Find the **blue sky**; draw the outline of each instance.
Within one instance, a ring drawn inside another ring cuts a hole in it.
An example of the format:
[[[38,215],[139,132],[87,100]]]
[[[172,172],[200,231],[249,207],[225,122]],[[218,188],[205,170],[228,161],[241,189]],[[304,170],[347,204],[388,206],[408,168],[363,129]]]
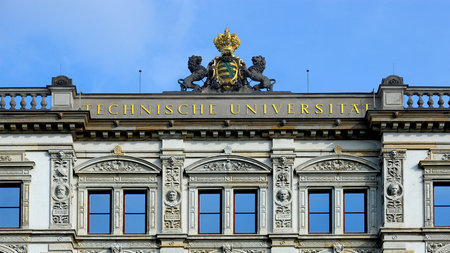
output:
[[[269,77],[277,79],[274,90],[281,91],[306,92],[306,69],[310,69],[310,92],[369,92],[377,88],[382,78],[393,73],[404,77],[405,82],[411,85],[450,85],[450,1],[380,0],[243,1],[181,0],[152,1],[148,0],[79,0],[75,1],[55,0],[26,1],[20,0],[0,0],[0,86],[43,86],[49,84],[52,76],[63,74],[73,79],[75,85],[85,93],[120,92],[138,92],[138,70],[142,69],[142,92],[156,92],[180,90],[177,80],[190,74],[187,68],[187,58],[193,54],[203,56],[203,66],[219,54],[212,42],[213,38],[227,26],[232,33],[237,33],[243,43],[234,54],[240,56],[250,67],[252,55],[264,55],[267,62],[265,74]]]

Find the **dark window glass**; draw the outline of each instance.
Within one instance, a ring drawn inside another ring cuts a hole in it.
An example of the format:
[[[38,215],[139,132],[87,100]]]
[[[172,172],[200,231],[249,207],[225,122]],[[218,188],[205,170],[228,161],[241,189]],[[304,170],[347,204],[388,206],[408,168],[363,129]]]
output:
[[[199,192],[199,233],[221,233],[221,192]]]
[[[16,228],[20,227],[20,189],[21,189],[20,185],[0,185],[0,228]]]
[[[366,233],[366,196],[365,192],[359,191],[360,192],[352,191],[344,191],[344,217],[345,221],[344,232],[347,233]]]
[[[234,220],[235,224],[234,231],[236,233],[256,233],[256,192],[235,192],[234,197],[234,206],[235,210],[234,215]]]
[[[127,191],[124,195],[124,204],[125,208],[124,219],[124,233],[146,233],[146,216],[147,218],[146,211],[146,193],[141,191],[137,192],[138,191]]]
[[[435,185],[434,188],[434,220],[435,226],[450,226],[450,185]]]
[[[110,233],[111,208],[111,194],[108,192],[96,192],[94,193],[89,193],[89,233]]]
[[[330,191],[323,191],[319,192],[309,192],[309,233],[331,233],[331,222],[330,203],[331,205],[330,198]]]

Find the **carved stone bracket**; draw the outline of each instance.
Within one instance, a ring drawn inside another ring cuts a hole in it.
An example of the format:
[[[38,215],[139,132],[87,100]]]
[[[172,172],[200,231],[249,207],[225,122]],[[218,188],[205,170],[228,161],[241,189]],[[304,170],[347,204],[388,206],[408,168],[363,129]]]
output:
[[[384,179],[384,189],[385,217],[385,223],[400,223],[404,221],[404,214],[403,191],[403,161],[405,158],[405,150],[391,150],[383,153],[384,161],[384,169],[383,173]]]
[[[181,187],[182,173],[184,162],[184,156],[163,156],[161,157],[163,168],[163,172],[162,176],[163,184],[163,203],[164,201],[163,210],[163,231],[181,231],[182,228],[181,223],[181,201],[182,197],[181,194],[182,190]]]
[[[294,157],[293,155],[272,155],[273,172],[273,176],[274,180],[273,185],[273,199],[275,200],[273,205],[274,213],[274,232],[291,232],[293,223],[292,218],[292,184]]]
[[[51,178],[52,176],[51,185],[51,227],[65,227],[70,226],[71,222],[70,212],[71,214],[71,189],[72,171],[75,155],[74,150],[49,150],[51,161]]]

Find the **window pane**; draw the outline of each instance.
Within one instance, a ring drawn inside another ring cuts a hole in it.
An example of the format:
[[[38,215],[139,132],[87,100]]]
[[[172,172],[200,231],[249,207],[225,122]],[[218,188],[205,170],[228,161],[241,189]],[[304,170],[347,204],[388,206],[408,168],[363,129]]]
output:
[[[20,218],[19,220],[20,214],[20,208],[0,208],[0,227],[19,227],[20,225]]]
[[[90,213],[110,213],[110,194],[106,193],[104,194],[90,194]]]
[[[255,214],[236,214],[235,217],[235,233],[256,233]]]
[[[200,214],[200,233],[221,233],[220,229],[220,225],[221,221],[220,218],[220,214]]]
[[[363,214],[345,214],[345,233],[364,233],[365,231],[365,215]]]
[[[235,193],[235,212],[255,212],[255,193]]]
[[[328,214],[310,214],[309,219],[310,225],[309,223],[310,229],[310,233],[330,233],[330,215]]]
[[[145,214],[126,214],[125,217],[125,233],[145,233],[146,231],[146,227],[145,229],[146,224],[145,219]]]
[[[347,193],[349,192],[345,193],[345,212],[364,212],[365,210],[365,198],[364,193]]]
[[[329,193],[310,193],[309,196],[309,204],[310,212],[329,212],[330,201],[329,198]]]
[[[90,215],[89,224],[89,233],[110,233],[110,215],[108,214],[92,214]]]
[[[20,205],[20,187],[0,187],[0,207],[19,207]]]
[[[204,213],[205,212],[220,212],[220,193],[203,193],[201,194],[200,195],[200,212]]]
[[[129,193],[125,194],[125,212],[128,213],[145,213],[146,209],[146,194],[135,194],[133,194]]]
[[[450,186],[435,186],[434,189],[434,199],[435,205],[450,205]]]
[[[450,207],[435,207],[435,225],[438,226],[450,226]]]

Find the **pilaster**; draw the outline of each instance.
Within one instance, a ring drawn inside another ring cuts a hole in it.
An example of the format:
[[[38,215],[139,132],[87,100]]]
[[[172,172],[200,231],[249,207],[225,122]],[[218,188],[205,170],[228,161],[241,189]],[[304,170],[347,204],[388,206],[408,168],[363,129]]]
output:
[[[383,155],[383,160],[384,200],[384,227],[397,227],[402,225],[404,221],[404,215],[403,178],[404,162],[406,150],[384,150]]]
[[[72,181],[72,172],[75,156],[74,150],[49,150],[51,161],[51,224],[51,228],[72,228],[72,222],[71,211],[72,209],[72,187],[71,189]]]

